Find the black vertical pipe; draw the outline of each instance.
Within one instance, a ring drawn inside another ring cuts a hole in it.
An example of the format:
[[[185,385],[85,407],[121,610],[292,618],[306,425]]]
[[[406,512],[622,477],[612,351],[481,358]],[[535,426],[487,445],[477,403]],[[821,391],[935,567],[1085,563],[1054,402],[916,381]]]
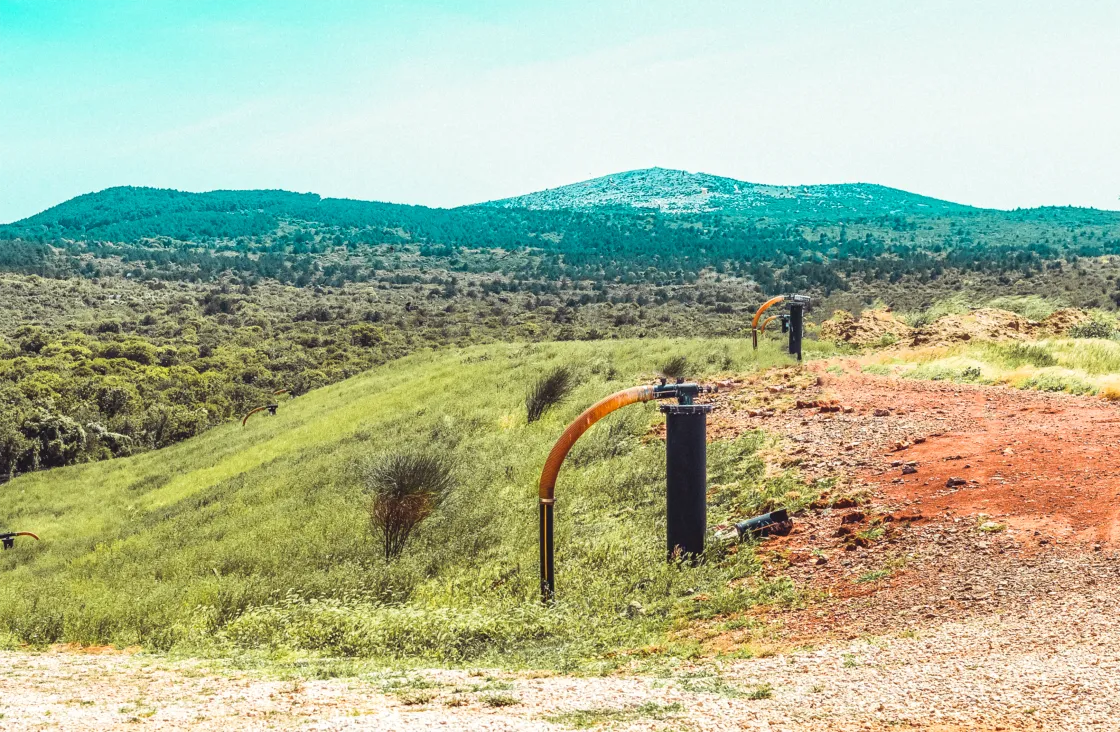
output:
[[[539,505],[540,513],[540,559],[541,595],[542,601],[546,603],[551,602],[555,594],[553,533],[554,513],[554,505],[552,501],[546,502],[542,501]]]
[[[660,410],[666,414],[667,430],[666,438],[667,476],[667,553],[670,561],[679,558],[688,558],[695,563],[703,556],[707,521],[706,512],[706,414],[712,409],[711,405],[684,404],[663,404]]]
[[[790,310],[789,333],[789,353],[797,356],[798,361],[802,361],[802,342],[804,318],[804,306],[800,304],[790,304]]]

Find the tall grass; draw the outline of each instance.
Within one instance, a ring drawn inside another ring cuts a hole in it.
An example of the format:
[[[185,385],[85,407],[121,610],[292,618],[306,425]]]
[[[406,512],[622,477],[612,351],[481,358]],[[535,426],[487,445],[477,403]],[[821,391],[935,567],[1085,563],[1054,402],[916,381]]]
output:
[[[1056,300],[1036,295],[1028,295],[1024,296],[1003,296],[988,300],[985,306],[1014,312],[1030,320],[1039,321],[1043,320],[1059,309],[1068,305]]]
[[[959,294],[936,302],[924,310],[904,313],[899,317],[913,327],[923,327],[946,315],[959,315],[968,313],[972,309],[981,307],[1001,309],[1013,312],[1031,320],[1041,321],[1059,309],[1068,305],[1059,300],[1034,295],[1018,296],[1003,296],[994,298],[974,297]]]
[[[0,488],[0,526],[36,531],[44,539],[0,554],[0,639],[36,645],[63,641],[216,651],[259,648],[430,662],[486,661],[571,666],[621,648],[663,643],[674,624],[764,601],[792,600],[789,583],[764,581],[752,552],[714,553],[699,567],[667,565],[664,560],[664,449],[658,442],[637,439],[661,418],[654,404],[634,405],[584,436],[558,479],[556,519],[558,602],[550,610],[538,606],[536,483],[543,460],[563,427],[589,403],[619,388],[652,380],[659,364],[686,352],[698,379],[790,361],[774,344],[753,353],[747,341],[650,340],[519,345],[502,344],[415,355],[290,401],[271,420],[227,425],[156,453],[22,476]],[[389,563],[369,524],[362,475],[363,457],[418,445],[456,462],[456,488],[413,533],[400,557]],[[734,443],[714,443],[710,452],[713,523],[779,505],[799,506],[813,496],[791,476],[768,476],[757,454],[764,438],[749,436]],[[567,364],[581,377],[571,396],[530,425],[521,418],[522,396],[541,374]],[[823,353],[827,345],[805,342],[808,355]]]
[[[901,353],[881,354],[869,357],[864,371],[921,379],[963,381],[993,384],[1006,384],[1021,388],[1077,394],[1100,394],[1110,399],[1118,399],[1120,392],[1120,342],[1106,339],[1070,339],[1066,338],[1029,342],[983,342],[940,348],[930,348]]]

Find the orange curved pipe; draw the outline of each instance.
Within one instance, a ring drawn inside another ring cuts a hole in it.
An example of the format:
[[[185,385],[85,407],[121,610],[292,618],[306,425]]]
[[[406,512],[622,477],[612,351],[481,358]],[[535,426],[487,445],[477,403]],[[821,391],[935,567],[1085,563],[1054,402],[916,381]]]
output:
[[[30,532],[14,532],[11,536],[27,536],[33,538],[38,541],[41,539],[35,534]]]
[[[763,321],[759,329],[759,333],[764,333],[766,328],[768,324],[778,318],[780,316],[771,316]]]
[[[653,386],[639,386],[624,390],[611,395],[594,404],[578,416],[567,428],[552,448],[543,468],[539,484],[539,498],[542,503],[553,501],[556,479],[561,466],[571,448],[581,435],[596,422],[617,409],[634,403],[649,401],[655,399]]]
[[[582,434],[603,417],[620,408],[634,403],[650,401],[656,398],[655,386],[640,386],[617,392],[599,401],[580,414],[566,429],[551,450],[543,468],[539,484],[540,568],[542,600],[547,603],[552,600],[555,591],[553,531],[554,519],[555,485],[559,471],[569,451]]]
[[[268,409],[268,405],[255,408],[246,414],[243,418],[242,423],[243,427],[245,426],[247,421],[249,417],[258,412]]]
[[[785,296],[781,295],[772,298],[764,303],[757,311],[752,320],[752,332],[753,348],[757,350],[758,344],[758,322],[764,312],[772,306],[785,300]]]
[[[752,328],[757,328],[759,320],[764,312],[772,306],[785,300],[785,295],[777,296],[765,302],[757,311],[752,321]]]

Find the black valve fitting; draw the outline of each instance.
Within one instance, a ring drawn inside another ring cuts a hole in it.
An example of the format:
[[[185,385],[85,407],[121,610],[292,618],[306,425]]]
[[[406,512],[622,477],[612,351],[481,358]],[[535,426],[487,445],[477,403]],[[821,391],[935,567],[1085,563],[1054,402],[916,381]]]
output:
[[[39,540],[38,536],[30,532],[9,532],[5,533],[0,533],[0,549],[5,550],[14,548],[14,541],[17,537],[24,536],[30,537]]]
[[[661,379],[661,383],[654,387],[654,395],[656,399],[677,399],[679,404],[690,405],[694,403],[694,398],[703,393],[710,393],[715,391],[714,387],[692,383],[686,383],[681,380],[674,384],[667,384],[665,379]]]

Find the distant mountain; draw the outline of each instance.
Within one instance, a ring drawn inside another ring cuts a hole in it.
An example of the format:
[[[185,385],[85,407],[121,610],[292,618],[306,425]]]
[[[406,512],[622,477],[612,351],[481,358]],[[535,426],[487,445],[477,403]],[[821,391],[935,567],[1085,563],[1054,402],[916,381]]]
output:
[[[659,168],[620,173],[521,196],[451,209],[337,198],[278,190],[222,190],[200,193],[132,186],[118,187],[81,195],[26,218],[0,227],[0,240],[11,239],[136,242],[148,239],[204,241],[291,236],[301,229],[304,242],[331,232],[366,241],[381,240],[387,232],[411,242],[431,242],[470,247],[489,246],[514,248],[585,227],[591,218],[604,228],[602,234],[610,241],[625,218],[625,226],[645,230],[651,214],[669,228],[712,213],[724,215],[730,227],[828,225],[838,221],[896,219],[989,218],[1007,223],[1044,222],[1048,224],[1120,226],[1120,212],[1066,207],[1048,207],[1010,211],[976,208],[873,184],[778,186],[749,183],[712,175]]]
[[[478,204],[484,206],[544,210],[594,210],[606,208],[647,209],[673,214],[714,212],[779,219],[831,219],[893,215],[949,215],[981,211],[973,207],[923,196],[879,185],[862,183],[826,185],[780,186],[759,184],[706,174],[661,168],[651,168],[620,173],[512,198]]]

